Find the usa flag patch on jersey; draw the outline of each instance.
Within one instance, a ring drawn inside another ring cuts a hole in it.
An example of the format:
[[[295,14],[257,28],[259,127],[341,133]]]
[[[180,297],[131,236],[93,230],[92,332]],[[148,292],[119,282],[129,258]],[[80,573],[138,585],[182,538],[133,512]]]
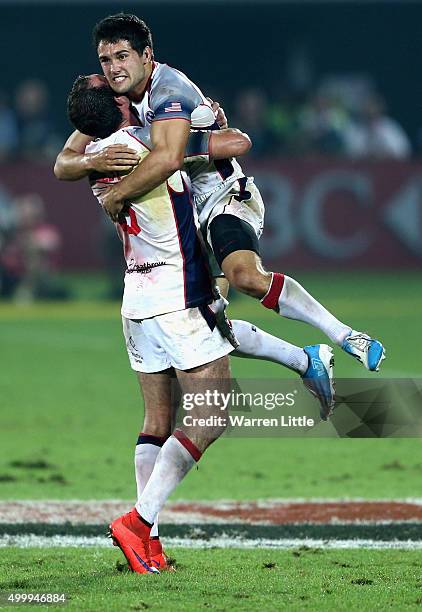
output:
[[[181,104],[178,102],[172,102],[170,106],[164,108],[164,112],[168,113],[169,112],[181,112],[182,110]]]

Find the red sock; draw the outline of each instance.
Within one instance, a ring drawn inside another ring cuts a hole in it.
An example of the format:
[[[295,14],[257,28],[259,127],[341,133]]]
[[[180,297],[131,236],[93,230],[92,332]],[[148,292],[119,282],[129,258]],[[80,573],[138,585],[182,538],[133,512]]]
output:
[[[284,274],[278,273],[273,273],[271,283],[266,295],[262,298],[261,302],[264,307],[274,310],[279,311],[279,298],[284,285]]]
[[[202,455],[202,453],[188,437],[182,430],[176,429],[173,433],[173,435],[185,448],[191,455],[196,462],[198,462]]]

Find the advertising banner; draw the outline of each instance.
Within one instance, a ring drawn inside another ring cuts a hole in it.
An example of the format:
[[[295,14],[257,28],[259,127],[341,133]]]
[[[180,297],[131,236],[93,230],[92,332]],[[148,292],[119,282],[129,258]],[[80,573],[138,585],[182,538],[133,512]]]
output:
[[[414,269],[422,265],[422,167],[421,163],[393,162],[354,163],[345,161],[272,159],[244,164],[248,174],[253,176],[262,193],[266,208],[265,227],[261,245],[264,262],[269,267],[280,270],[295,269]],[[86,181],[67,183],[55,180],[51,167],[31,162],[24,162],[0,166],[0,198],[5,203],[17,195],[37,192],[44,200],[49,221],[58,227],[63,237],[62,265],[68,269],[95,269],[101,265],[101,246],[105,221]]]

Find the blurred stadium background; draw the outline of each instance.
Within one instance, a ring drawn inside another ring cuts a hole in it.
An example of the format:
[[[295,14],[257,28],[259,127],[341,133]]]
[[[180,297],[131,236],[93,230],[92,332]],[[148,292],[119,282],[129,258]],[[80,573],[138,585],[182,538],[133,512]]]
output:
[[[266,230],[262,245],[265,261],[278,269],[329,270],[417,270],[422,262],[420,199],[421,190],[419,158],[422,151],[422,89],[419,76],[419,28],[422,6],[414,2],[262,2],[258,12],[254,3],[234,1],[224,3],[155,1],[138,4],[105,2],[0,2],[2,46],[9,55],[3,65],[0,99],[0,296],[23,302],[39,297],[52,299],[78,297],[78,288],[63,275],[97,273],[110,278],[104,296],[119,297],[122,259],[112,226],[107,225],[84,183],[61,184],[54,180],[51,168],[55,155],[71,130],[65,114],[66,95],[76,75],[100,70],[90,38],[92,25],[104,15],[121,10],[139,12],[153,30],[157,59],[183,69],[206,93],[223,104],[231,125],[247,130],[254,144],[251,154],[243,162],[249,173],[255,176],[267,202]]]
[[[242,2],[237,0],[186,2],[153,0],[140,3],[0,0],[0,32],[4,59],[0,87],[0,356],[5,365],[0,376],[1,426],[0,496],[1,500],[130,499],[133,495],[132,448],[140,422],[140,403],[135,379],[129,369],[121,335],[119,313],[123,265],[120,244],[85,183],[59,183],[52,174],[54,158],[71,131],[65,112],[67,94],[76,76],[100,71],[90,38],[93,24],[103,16],[121,11],[138,13],[152,28],[156,58],[184,71],[207,94],[223,104],[231,126],[245,130],[253,140],[253,151],[241,162],[261,189],[268,209],[261,253],[267,266],[295,276],[338,315],[381,337],[389,353],[381,376],[418,378],[422,373],[418,335],[422,305],[421,273],[422,253],[422,88],[420,76],[420,31],[422,4],[415,1],[285,1]],[[200,500],[315,497],[385,499],[420,497],[420,440],[305,440],[250,440],[222,440],[175,494],[176,499]],[[298,344],[322,341],[322,335],[299,324],[278,321],[252,301],[233,295],[230,316],[249,320]],[[280,377],[280,369],[272,364],[233,359],[233,371],[237,377]],[[343,378],[366,375],[347,355],[337,357],[337,374]],[[393,605],[381,587],[391,568],[375,580],[373,607],[385,596],[385,606]],[[5,555],[4,576],[26,571],[24,562],[9,566]],[[35,573],[20,583],[35,588],[43,570],[35,568]],[[421,602],[403,585],[403,606]],[[312,601],[326,601],[317,579]],[[282,559],[295,584],[296,571],[287,557]],[[303,597],[298,591],[288,600],[301,608]],[[344,569],[335,568],[342,574],[335,589],[342,594]],[[0,536],[9,519],[0,512]],[[80,592],[92,587],[80,577]],[[106,579],[112,551],[103,564]],[[266,593],[264,577],[255,592]],[[415,561],[409,582],[421,566]],[[322,582],[330,570],[322,564]],[[108,582],[102,592],[118,587]],[[64,580],[63,588],[78,589]],[[12,550],[10,561],[20,556]]]

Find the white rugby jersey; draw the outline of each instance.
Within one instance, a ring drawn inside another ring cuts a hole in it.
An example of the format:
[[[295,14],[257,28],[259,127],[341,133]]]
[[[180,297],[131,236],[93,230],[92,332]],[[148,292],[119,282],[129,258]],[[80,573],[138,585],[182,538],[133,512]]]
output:
[[[167,181],[147,194],[133,201],[125,217],[125,222],[115,224],[123,245],[127,266],[121,314],[130,319],[143,319],[212,302],[211,282],[198,237],[190,195],[182,173],[177,171]],[[126,144],[139,152],[142,160],[150,150],[149,127],[133,127],[123,128],[107,138],[90,142],[85,151],[91,153],[113,144]],[[95,197],[100,198],[102,191],[111,183],[118,181],[120,177],[102,177],[97,175],[91,178],[91,184]],[[199,144],[198,136],[193,135],[189,142],[192,152],[203,151],[202,159],[208,159],[203,143]]]
[[[199,129],[219,129],[209,103],[198,87],[183,73],[165,64],[153,62],[152,72],[141,102],[133,104],[137,111],[142,125],[147,126],[156,121],[171,119],[185,119],[191,121],[192,128]],[[216,197],[210,198],[217,190],[222,197],[229,192],[232,184],[237,180],[246,177],[236,159],[232,158],[210,162],[197,161],[187,164],[185,168],[189,177],[193,199],[201,225],[205,222],[216,202]],[[241,191],[243,182],[239,185]]]

